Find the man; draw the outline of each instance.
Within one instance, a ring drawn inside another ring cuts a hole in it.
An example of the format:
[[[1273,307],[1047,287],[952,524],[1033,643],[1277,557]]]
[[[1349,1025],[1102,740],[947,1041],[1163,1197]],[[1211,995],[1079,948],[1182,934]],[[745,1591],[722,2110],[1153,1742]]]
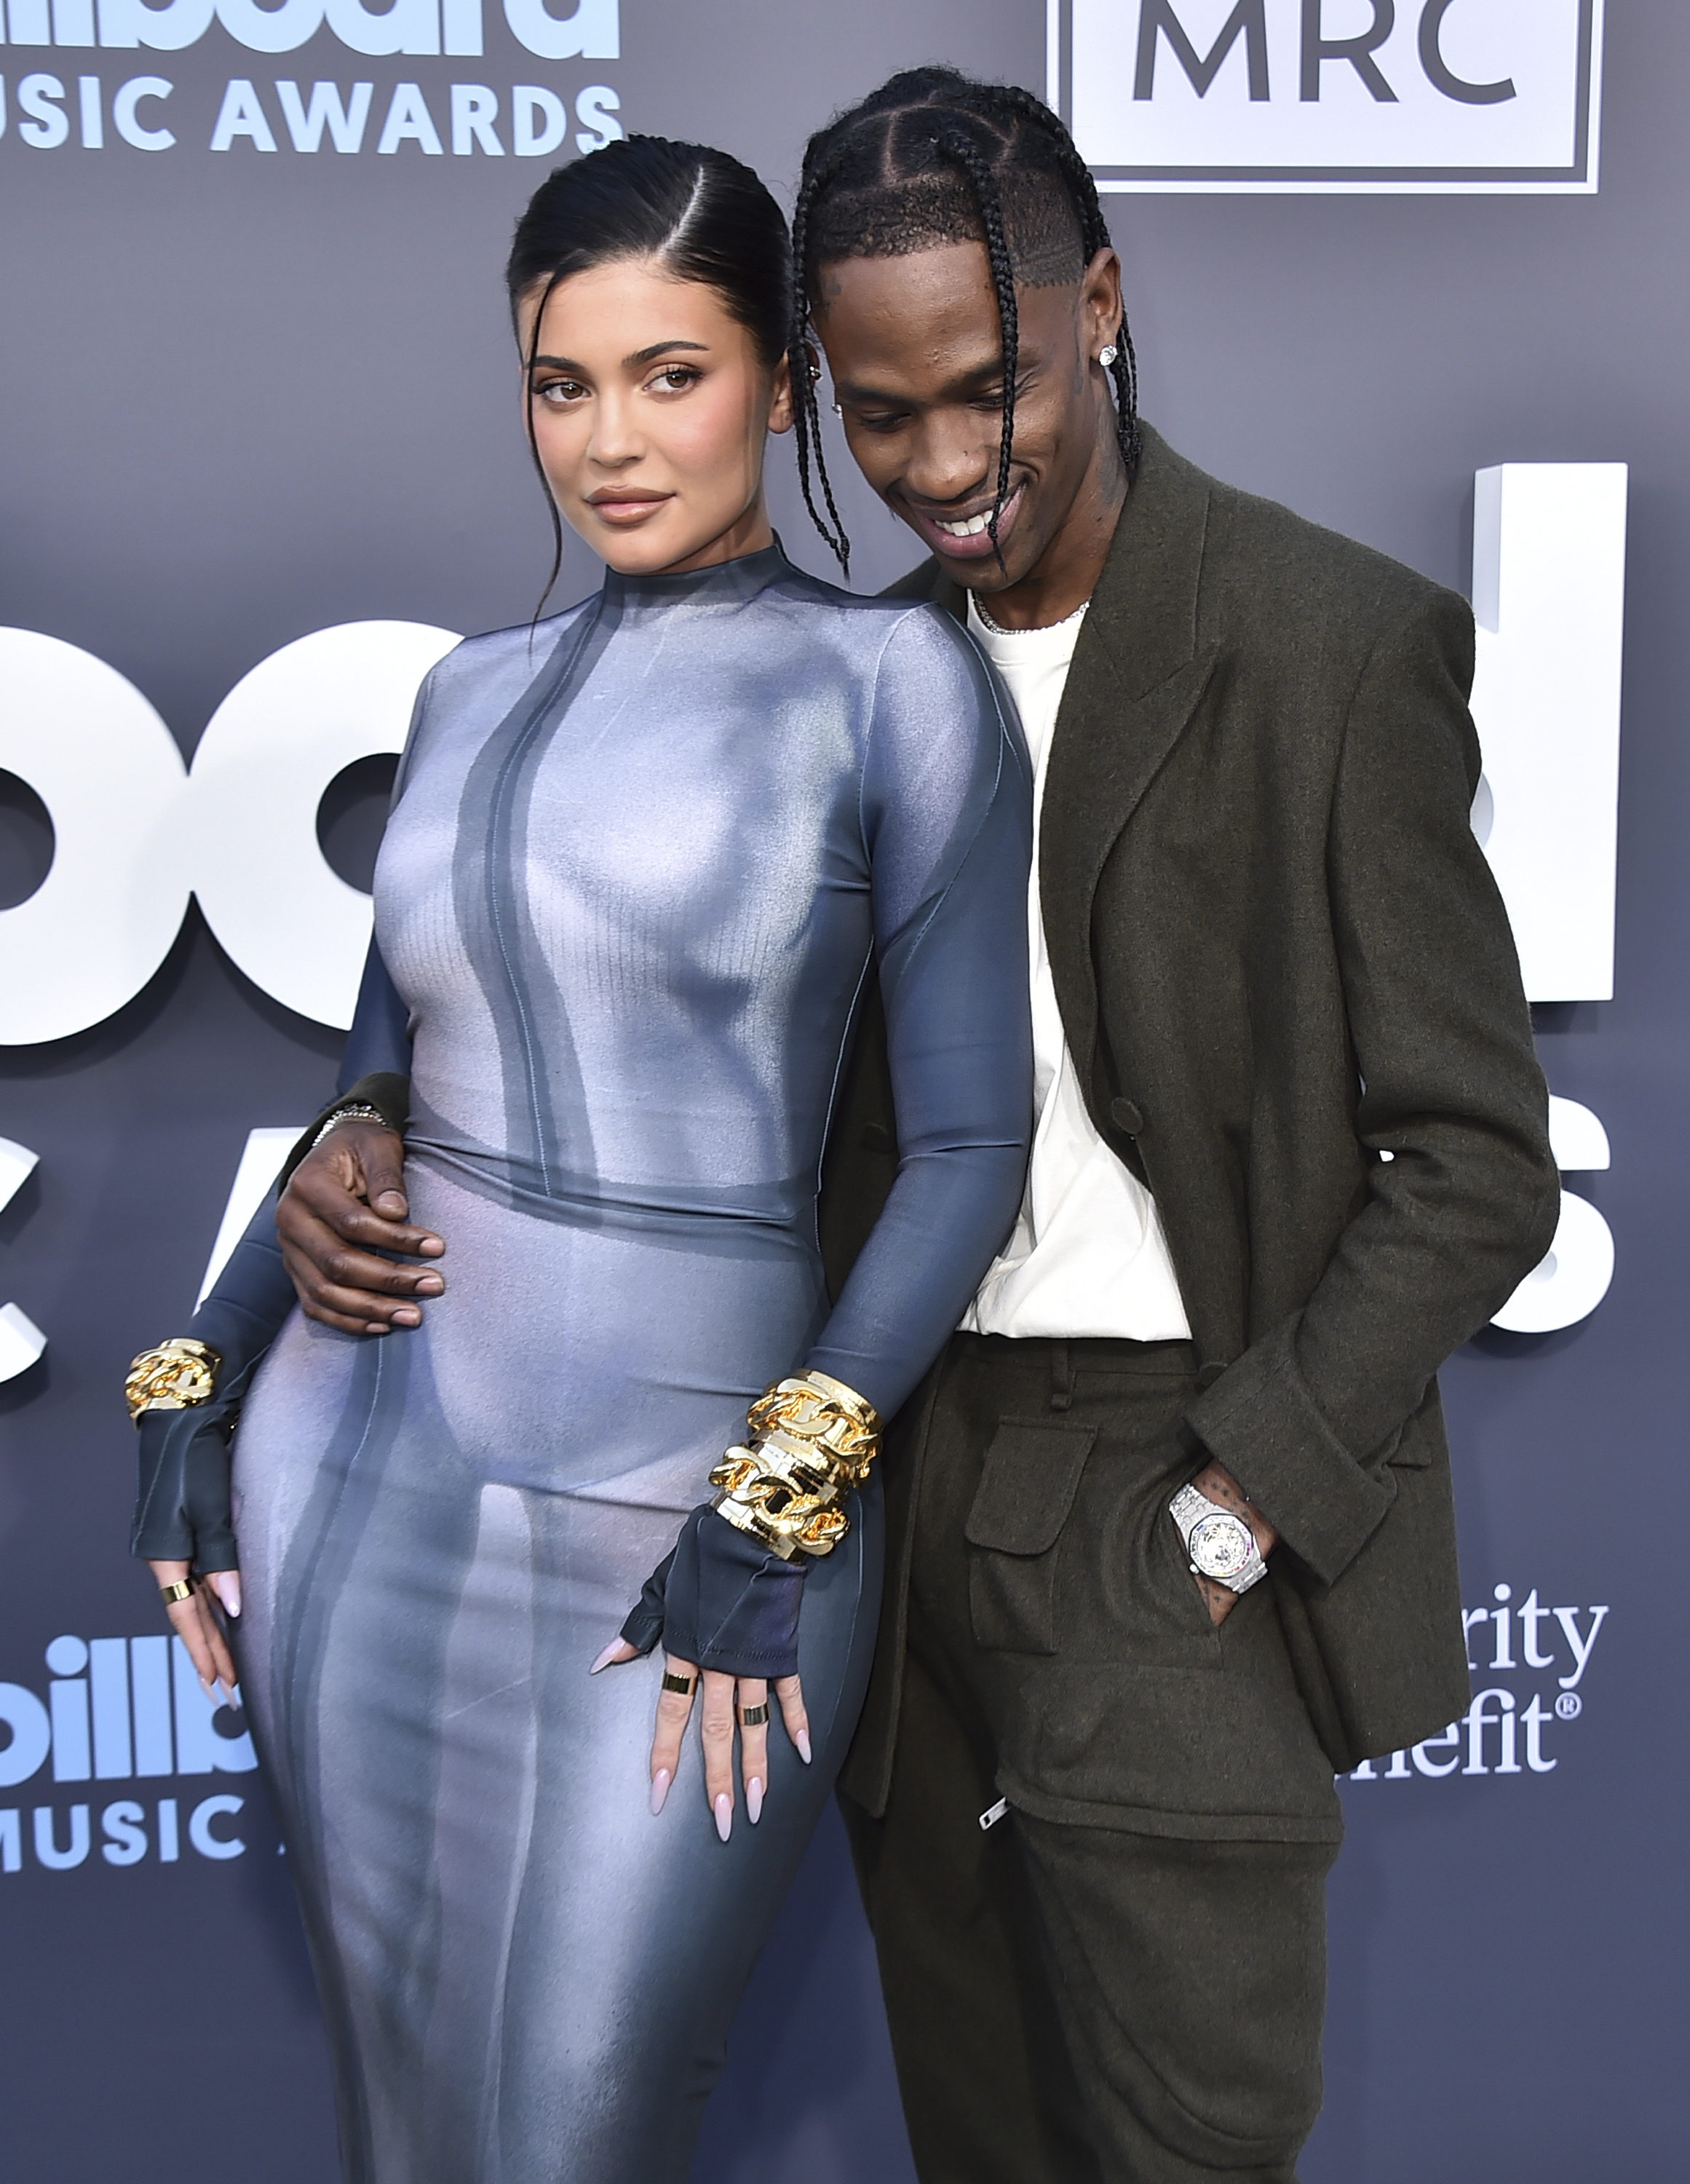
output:
[[[1318,2107],[1325,1876],[1342,1832],[1332,1772],[1437,1730],[1466,1703],[1448,1471],[1434,1374],[1548,1249],[1557,1208],[1543,1089],[1504,910],[1466,821],[1479,760],[1466,705],[1474,638],[1464,603],[1382,558],[1207,478],[1138,423],[1118,270],[1090,179],[1058,121],[1029,96],[928,69],[898,77],[811,142],[794,226],[802,276],[853,456],[932,557],[901,588],[965,619],[1016,698],[1037,772],[1041,850],[1030,917],[1039,1114],[1023,1214],[959,1332],[887,1443],[888,1580],[875,1680],[842,1791],[881,1961],[912,2141],[924,2184],[1287,2180]],[[366,1123],[340,1128],[294,1178],[279,1225],[309,1309],[345,1327],[412,1323],[439,1273],[387,1268],[345,1243],[435,1248],[404,1223],[396,1139]],[[837,1275],[896,1167],[896,1122],[873,1039],[864,1040],[831,1152],[827,1223]],[[800,447],[818,461],[813,399]]]

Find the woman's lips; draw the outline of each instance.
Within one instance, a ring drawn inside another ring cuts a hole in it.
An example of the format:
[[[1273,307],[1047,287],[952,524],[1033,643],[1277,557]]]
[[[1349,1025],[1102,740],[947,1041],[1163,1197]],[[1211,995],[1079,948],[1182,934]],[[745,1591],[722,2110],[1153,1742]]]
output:
[[[937,554],[951,560],[992,559],[1007,539],[1014,523],[1026,488],[1018,485],[1005,499],[998,522],[998,538],[995,545],[987,526],[989,507],[966,520],[969,528],[960,532],[948,526],[959,519],[941,517],[917,509],[909,511],[914,526]]]
[[[634,526],[645,520],[666,505],[673,496],[660,495],[651,497],[633,496],[603,499],[590,499],[587,504],[598,519],[612,525],[625,527]]]

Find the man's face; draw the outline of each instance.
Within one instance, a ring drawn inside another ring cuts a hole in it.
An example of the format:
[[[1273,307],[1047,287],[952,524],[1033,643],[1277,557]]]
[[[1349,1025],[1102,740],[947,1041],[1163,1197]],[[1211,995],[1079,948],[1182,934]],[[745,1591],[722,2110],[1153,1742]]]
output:
[[[1077,283],[1016,288],[1019,324],[1015,440],[995,550],[986,526],[997,492],[1003,395],[1002,332],[985,246],[965,241],[902,256],[842,260],[822,266],[814,324],[826,355],[851,453],[873,488],[959,583],[987,593],[1003,592],[1037,571],[1098,494],[1100,465],[1109,466],[1111,506],[1120,489],[1113,415],[1098,356],[1120,320],[1118,266],[1112,252],[1100,253]]]

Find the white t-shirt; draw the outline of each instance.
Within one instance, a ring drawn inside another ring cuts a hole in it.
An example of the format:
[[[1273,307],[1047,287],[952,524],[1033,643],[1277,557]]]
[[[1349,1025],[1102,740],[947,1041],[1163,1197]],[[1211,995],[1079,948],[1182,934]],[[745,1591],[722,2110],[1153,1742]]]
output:
[[[1103,1336],[1149,1341],[1189,1339],[1190,1329],[1154,1197],[1100,1138],[1087,1112],[1065,1036],[1048,956],[1038,888],[1039,829],[1053,730],[1086,608],[1050,628],[1002,632],[985,624],[970,594],[967,626],[997,669],[1017,707],[1034,769],[1034,864],[1028,897],[1036,1121],[1027,1185],[1015,1229],[960,1323],[965,1330],[1013,1336]]]

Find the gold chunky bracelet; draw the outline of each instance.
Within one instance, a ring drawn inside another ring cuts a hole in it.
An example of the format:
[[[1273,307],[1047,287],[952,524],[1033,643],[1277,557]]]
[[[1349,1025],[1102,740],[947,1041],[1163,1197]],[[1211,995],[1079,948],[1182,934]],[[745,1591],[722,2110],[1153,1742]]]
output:
[[[172,1339],[139,1354],[132,1362],[125,1382],[125,1398],[132,1423],[152,1408],[175,1410],[202,1406],[212,1397],[222,1358],[208,1345],[186,1338]]]
[[[751,1446],[731,1448],[709,1476],[718,1490],[712,1507],[727,1521],[788,1561],[799,1551],[815,1557],[829,1553],[850,1529],[842,1503],[850,1490],[865,1481],[881,1437],[881,1422],[873,1406],[843,1383],[815,1371],[775,1383],[748,1407]]]

